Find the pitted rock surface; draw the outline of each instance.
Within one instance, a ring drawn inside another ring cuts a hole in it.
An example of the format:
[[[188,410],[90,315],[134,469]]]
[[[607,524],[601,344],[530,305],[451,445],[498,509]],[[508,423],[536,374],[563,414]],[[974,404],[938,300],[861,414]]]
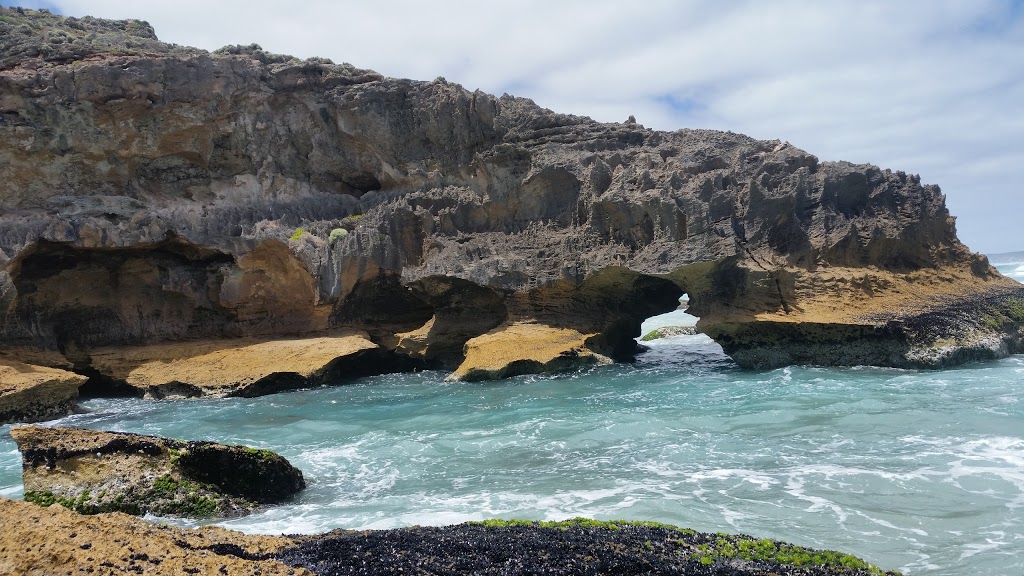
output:
[[[451,369],[465,362],[467,342],[505,324],[532,323],[589,334],[588,350],[619,361],[633,356],[642,319],[674,308],[685,291],[701,330],[716,339],[742,366],[765,367],[792,362],[936,366],[1019,351],[1024,288],[1002,276],[959,242],[940,189],[906,173],[844,162],[826,162],[787,143],[710,130],[653,131],[635,123],[609,124],[543,109],[528,99],[484,94],[440,79],[430,82],[388,78],[347,64],[269,54],[255,46],[231,46],[213,53],[160,43],[146,23],[65,18],[41,12],[1,9],[0,22],[0,266],[0,343],[59,351],[81,371],[93,370],[90,353],[97,348],[186,340],[310,334],[341,328],[365,330],[378,347]],[[926,320],[949,306],[971,310],[957,325]],[[835,354],[848,345],[861,347],[856,355]]]

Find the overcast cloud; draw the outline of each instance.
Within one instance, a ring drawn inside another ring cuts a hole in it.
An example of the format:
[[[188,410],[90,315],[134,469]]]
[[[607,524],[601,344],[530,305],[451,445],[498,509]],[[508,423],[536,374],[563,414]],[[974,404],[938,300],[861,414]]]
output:
[[[962,240],[975,250],[991,253],[1024,249],[1024,0],[792,0],[682,1],[520,0],[516,2],[378,0],[374,2],[292,1],[201,1],[57,0],[21,3],[72,15],[146,19],[162,40],[213,50],[227,44],[258,43],[268,50],[302,57],[323,56],[394,76],[429,80],[441,75],[468,88],[529,97],[549,109],[620,122],[632,114],[645,126],[668,130],[697,126],[742,132],[762,139],[784,139],[825,159],[864,162],[921,174],[925,182],[941,184]]]

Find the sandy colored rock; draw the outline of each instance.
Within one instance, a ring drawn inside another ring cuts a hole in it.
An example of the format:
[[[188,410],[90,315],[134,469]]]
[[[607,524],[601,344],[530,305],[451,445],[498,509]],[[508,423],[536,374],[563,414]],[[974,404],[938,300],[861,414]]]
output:
[[[281,456],[269,451],[202,441],[186,441],[127,433],[65,428],[47,428],[35,426],[16,426],[10,432],[22,455],[25,499],[41,505],[58,503],[82,513],[119,512],[188,517],[237,516],[246,514],[262,505],[282,502],[306,486],[302,474]]]
[[[149,396],[160,398],[171,396],[253,396],[277,390],[314,385],[321,378],[332,374],[332,366],[345,358],[378,347],[363,334],[349,334],[340,336],[264,341],[232,340],[159,344],[150,346],[100,349],[92,353],[92,366],[115,379],[122,380]]]
[[[244,576],[313,576],[308,570],[292,568],[273,560],[249,560],[238,557],[239,553],[266,554],[292,544],[290,539],[282,537],[252,536],[217,528],[187,530],[157,525],[120,513],[84,516],[57,505],[46,508],[23,502],[0,498],[0,574],[27,576],[47,576],[84,573],[133,575],[139,573],[174,576],[186,574]]]
[[[78,396],[79,388],[87,379],[83,376],[63,370],[25,364],[19,362],[0,359],[0,424],[16,421],[31,422],[64,416],[71,411]]]
[[[518,323],[498,328],[484,335],[471,339],[466,345],[466,358],[450,377],[454,380],[472,381],[504,378],[521,374],[561,371],[588,365],[611,363],[611,359],[587,349],[587,341],[593,334],[582,334],[570,329],[556,328],[539,324],[526,324]]]

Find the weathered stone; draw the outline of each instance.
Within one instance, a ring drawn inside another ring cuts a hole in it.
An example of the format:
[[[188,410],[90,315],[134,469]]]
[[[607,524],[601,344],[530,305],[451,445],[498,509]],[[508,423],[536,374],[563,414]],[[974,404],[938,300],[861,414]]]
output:
[[[120,513],[101,514],[85,516],[58,506],[44,508],[28,503],[0,498],[0,574],[21,575],[63,574],[67,572],[123,574],[142,573],[161,576],[205,575],[252,576],[313,576],[308,570],[289,566],[270,557],[283,548],[296,545],[292,538],[242,534],[214,526],[191,530],[159,525]]]
[[[235,396],[250,397],[283,390],[314,386],[330,380],[347,376],[346,372],[360,356],[377,350],[378,346],[367,339],[365,334],[349,334],[329,337],[258,341],[244,339],[156,344],[150,346],[103,348],[90,352],[90,366],[115,381],[123,383],[137,390],[137,395],[157,398],[206,396],[213,397]]]
[[[450,378],[454,380],[472,381],[504,378],[524,374],[564,371],[589,365],[612,363],[611,359],[591,351],[586,342],[595,334],[582,334],[574,330],[557,328],[536,324],[525,324],[517,323],[498,328],[486,334],[473,338],[466,343],[466,356],[464,361],[453,373]]]
[[[143,435],[77,429],[18,426],[10,431],[22,454],[25,499],[43,505],[58,503],[82,513],[119,512],[191,517],[246,515],[261,505],[281,502],[305,487],[302,473],[280,456],[270,451],[198,441],[183,441]]]
[[[110,377],[90,364],[95,349],[194,340],[315,336],[340,328],[363,330],[380,349],[447,369],[466,364],[466,343],[502,325],[535,324],[592,335],[585,347],[617,361],[632,358],[641,320],[672,309],[684,291],[699,325],[744,367],[770,367],[790,362],[935,366],[1022,351],[1014,302],[1024,301],[1024,287],[1004,277],[959,242],[941,191],[914,175],[844,162],[825,162],[787,143],[710,130],[652,131],[637,123],[605,124],[544,109],[527,99],[471,92],[441,79],[429,82],[384,78],[374,72],[314,59],[304,61],[238,46],[213,53],[162,44],[142,23],[91,21],[85,27],[56,15],[2,9],[1,15],[24,36],[1,35],[7,52],[0,62],[0,230],[0,344],[61,351],[79,370]],[[930,320],[963,307],[957,298],[989,303],[956,325]],[[58,31],[71,40],[44,50]]]
[[[31,365],[0,359],[0,424],[11,422],[31,422],[61,417],[71,412],[79,395],[79,387],[87,380],[83,376],[59,369]]]

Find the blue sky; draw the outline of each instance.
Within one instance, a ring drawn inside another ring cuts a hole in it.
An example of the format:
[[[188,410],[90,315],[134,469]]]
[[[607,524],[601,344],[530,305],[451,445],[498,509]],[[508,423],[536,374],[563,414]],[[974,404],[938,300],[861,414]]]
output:
[[[942,187],[962,240],[975,250],[992,253],[1024,249],[1024,0],[733,0],[653,0],[642,2],[591,0],[518,0],[514,5],[460,0],[438,3],[405,0],[351,1],[219,1],[133,2],[121,0],[56,0],[27,3],[67,14],[149,20],[162,40],[211,49],[234,43],[258,43],[268,50],[304,57],[318,55],[376,70],[389,76],[431,79],[440,75],[473,89],[531,97],[546,108],[620,122],[632,114],[645,126],[668,130],[686,127],[715,128],[788,141],[825,159],[866,162],[914,173]]]

